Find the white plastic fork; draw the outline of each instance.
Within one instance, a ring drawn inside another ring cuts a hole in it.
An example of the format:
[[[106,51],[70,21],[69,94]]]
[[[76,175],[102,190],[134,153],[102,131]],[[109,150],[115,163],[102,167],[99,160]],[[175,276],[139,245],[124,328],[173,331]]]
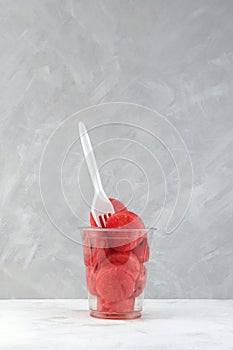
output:
[[[115,212],[112,204],[105,193],[102,184],[99,172],[97,166],[96,161],[91,142],[89,137],[85,126],[83,122],[79,122],[79,130],[81,142],[83,150],[88,167],[90,175],[94,188],[94,196],[91,209],[91,212],[96,223],[98,227],[106,227],[106,222],[109,217]]]

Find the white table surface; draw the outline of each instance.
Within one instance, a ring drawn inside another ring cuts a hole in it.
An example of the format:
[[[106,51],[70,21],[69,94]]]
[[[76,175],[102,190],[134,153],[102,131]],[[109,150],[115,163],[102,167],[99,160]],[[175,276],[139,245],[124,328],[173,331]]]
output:
[[[0,305],[0,349],[14,350],[55,349],[79,350],[84,349],[151,349],[156,350],[163,349],[176,350],[189,349],[212,350],[217,349],[221,350],[233,349],[233,300],[146,300],[143,317],[137,320],[127,321],[102,320],[89,317],[87,300],[1,300]]]

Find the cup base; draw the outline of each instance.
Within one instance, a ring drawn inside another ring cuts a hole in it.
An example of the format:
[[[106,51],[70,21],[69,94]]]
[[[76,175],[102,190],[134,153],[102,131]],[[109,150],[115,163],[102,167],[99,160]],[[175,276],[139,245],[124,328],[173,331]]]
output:
[[[101,312],[94,310],[90,310],[90,316],[96,318],[104,319],[121,320],[129,320],[136,319],[141,317],[141,312],[139,311],[133,311],[125,313],[121,313],[105,312]]]

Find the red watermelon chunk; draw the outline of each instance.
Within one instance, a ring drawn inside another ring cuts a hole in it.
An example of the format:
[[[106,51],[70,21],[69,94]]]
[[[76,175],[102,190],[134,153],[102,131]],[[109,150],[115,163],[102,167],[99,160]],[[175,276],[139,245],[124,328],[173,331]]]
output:
[[[107,302],[104,300],[98,297],[97,304],[97,310],[100,312],[116,312],[120,313],[129,312],[133,311],[135,299],[134,298],[126,299],[121,301],[115,302]]]
[[[95,235],[88,234],[90,233],[88,232],[83,235],[83,246],[84,262],[86,266],[90,266],[94,267],[100,263],[105,259],[106,255],[107,248],[103,248],[107,246],[106,239],[102,234],[98,235],[98,237],[95,233]]]
[[[119,228],[125,230],[112,232],[111,237],[109,243],[111,247],[118,251],[128,251],[134,249],[142,241],[144,232],[143,233],[144,225],[143,221],[134,213],[126,210],[113,214],[107,221],[106,224],[106,228],[112,229],[113,228]],[[137,229],[134,231],[127,231],[127,229]]]
[[[83,246],[84,254],[84,262],[87,267],[90,266],[94,268],[100,264],[106,257],[106,250],[103,248],[99,248],[88,246]]]
[[[97,292],[101,297],[103,299],[108,302],[115,302],[123,300],[128,298],[132,295],[135,288],[135,280],[131,274],[121,266],[115,266],[112,264],[107,264],[101,268],[97,274],[96,281],[96,288]]]
[[[141,270],[138,279],[136,281],[134,291],[132,297],[134,297],[134,298],[140,295],[144,290],[146,282],[146,278],[147,272],[145,267],[142,263],[141,268]]]
[[[115,212],[116,213],[121,211],[126,210],[126,208],[122,202],[114,198],[109,198],[109,199],[111,202],[114,208]],[[90,213],[90,221],[91,227],[98,227],[95,221],[91,212]]]
[[[137,256],[138,260],[142,263],[147,262],[149,259],[149,247],[147,238],[146,235],[136,248],[134,248],[133,253]]]
[[[97,274],[95,270],[90,267],[86,267],[86,278],[87,286],[89,293],[93,295],[97,295],[96,286],[96,278]]]
[[[109,249],[109,252],[108,252],[106,261],[111,264],[115,266],[120,266],[124,267],[125,270],[132,275],[135,280],[136,280],[139,275],[140,269],[141,267],[138,259],[135,254],[129,251],[124,252],[118,251],[113,250],[115,249]],[[105,264],[105,262],[102,263]]]

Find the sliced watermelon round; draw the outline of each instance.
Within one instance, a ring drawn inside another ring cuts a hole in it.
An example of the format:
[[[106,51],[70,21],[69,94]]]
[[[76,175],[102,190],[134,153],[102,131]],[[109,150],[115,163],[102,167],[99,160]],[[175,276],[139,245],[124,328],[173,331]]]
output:
[[[83,246],[84,256],[84,262],[87,267],[90,266],[94,268],[96,268],[96,266],[100,265],[101,262],[106,258],[106,254],[107,248],[99,248],[88,246]]]
[[[142,263],[147,262],[149,259],[149,247],[147,238],[146,235],[136,248],[134,248],[133,253],[137,256],[138,260]]]
[[[96,279],[97,273],[90,267],[86,267],[86,278],[87,288],[89,292],[89,293],[95,296],[97,295],[96,286]]]
[[[112,264],[107,264],[101,268],[97,274],[96,281],[96,288],[97,292],[101,297],[103,299],[108,302],[115,302],[123,300],[129,298],[130,295],[132,295],[135,288],[135,280],[131,274],[121,266],[115,266]]]
[[[104,235],[102,234],[96,235],[96,233],[95,232],[92,236],[88,230],[83,236],[83,248],[84,262],[86,266],[90,266],[94,267],[95,265],[100,263],[101,261],[105,259],[107,250],[106,245],[107,245],[107,241]]]
[[[111,202],[114,208],[115,212],[116,213],[121,211],[126,210],[126,208],[122,202],[117,199],[113,198],[109,198],[109,199]],[[91,227],[97,227],[97,225],[95,221],[91,212],[90,213],[90,221]]]
[[[136,280],[139,275],[141,266],[140,265],[139,261],[135,254],[129,251],[124,252],[113,250],[115,249],[109,249],[106,260],[103,263],[103,265],[109,263],[115,266],[120,266],[124,267],[125,270],[132,275],[135,280]]]
[[[106,224],[106,228],[112,229],[117,228],[123,229],[122,231],[118,231],[118,230],[111,232],[111,237],[108,233],[109,245],[113,248],[118,251],[128,251],[134,249],[142,241],[144,233],[144,224],[142,220],[134,213],[127,210],[125,210],[114,214],[107,220]],[[134,231],[130,231],[130,229],[134,229]],[[126,230],[129,229],[129,231]]]
[[[121,301],[115,302],[107,302],[99,297],[98,296],[97,303],[97,310],[100,312],[116,312],[120,313],[129,312],[133,311],[135,299],[134,298],[126,299]]]
[[[137,280],[136,281],[134,291],[131,297],[135,297],[134,298],[140,295],[141,295],[144,290],[146,283],[146,279],[147,271],[144,265],[142,264],[141,263],[141,268],[140,273]]]

